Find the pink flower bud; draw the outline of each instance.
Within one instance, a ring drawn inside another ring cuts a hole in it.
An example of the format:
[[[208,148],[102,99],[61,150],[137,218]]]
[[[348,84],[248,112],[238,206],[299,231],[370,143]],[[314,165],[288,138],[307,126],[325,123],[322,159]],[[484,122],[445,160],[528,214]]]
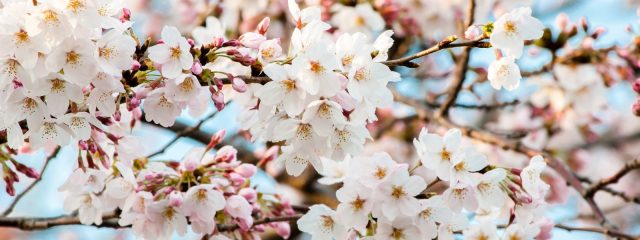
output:
[[[265,36],[262,35],[254,32],[247,32],[239,37],[239,40],[242,45],[246,47],[254,49],[258,49],[261,43],[265,41],[266,40]]]
[[[174,191],[169,194],[169,205],[173,207],[179,207],[181,206],[183,202],[183,198],[181,194],[179,192],[175,191]]]
[[[114,120],[117,122],[119,122],[121,119],[121,112],[118,108],[115,113],[113,115]]]
[[[582,16],[584,17],[581,17],[579,21],[580,25],[583,29],[586,33],[587,32],[589,27],[589,23],[586,17]]]
[[[88,149],[88,145],[87,141],[83,140],[79,140],[81,141],[78,141],[78,146],[80,150],[86,150]]]
[[[232,86],[235,91],[242,93],[246,92],[247,88],[245,81],[240,78],[233,78],[232,82]]]
[[[131,15],[131,11],[127,8],[123,8],[122,11],[122,16],[118,19],[122,22],[126,22],[130,20]]]
[[[212,136],[209,143],[208,142],[207,148],[212,148],[221,142],[224,138],[226,134],[226,130],[224,129],[223,129],[219,131]]]
[[[464,35],[466,39],[471,40],[479,38],[483,33],[482,29],[478,26],[474,25],[472,25],[465,31]]]
[[[633,113],[637,116],[640,116],[640,99],[637,99],[635,103],[633,104],[632,109]]]
[[[276,233],[277,234],[284,239],[288,239],[290,237],[291,229],[289,223],[285,222],[278,222],[277,224],[276,222],[274,229]]]
[[[129,99],[128,99],[127,103],[127,107],[128,111],[132,111],[134,109],[139,107],[141,103],[141,100],[135,96]]]
[[[559,13],[555,20],[555,24],[561,31],[565,31],[564,30],[567,26],[569,19],[567,15],[568,14],[563,13]]]
[[[540,225],[540,231],[538,234],[535,239],[538,240],[548,240],[552,239],[552,232],[554,228],[554,221],[548,218],[543,218]]]
[[[257,199],[257,192],[255,189],[251,188],[243,188],[237,193],[241,196],[244,197],[247,201],[251,202],[255,202]]]
[[[191,68],[192,73],[199,76],[203,72],[203,68],[201,63],[199,61],[195,61]]]
[[[241,175],[246,178],[250,178],[255,175],[255,174],[257,171],[257,169],[255,165],[249,164],[242,164],[236,168],[235,171],[237,173]]]
[[[637,93],[640,94],[640,78],[637,78],[632,85],[633,90]]]
[[[161,39],[160,38],[157,42],[157,44],[164,44],[164,41]]]
[[[217,110],[220,111],[225,108],[224,95],[222,92],[219,91],[213,94],[212,95],[212,99]]]
[[[596,29],[595,29],[593,34],[592,35],[593,38],[596,39],[600,36],[606,32],[606,28],[602,27],[596,27]]]
[[[131,67],[131,70],[139,70],[141,66],[141,63],[136,60],[135,59]]]
[[[269,17],[265,17],[258,25],[257,29],[259,34],[264,35],[265,35],[269,27],[270,23],[270,19]]]
[[[231,180],[234,184],[235,185],[241,185],[245,183],[246,182],[246,178],[245,178],[239,174],[235,173],[230,173],[229,176],[229,180]]]
[[[223,43],[221,46],[224,47],[235,47],[242,46],[242,45],[238,40],[234,39]]]
[[[195,42],[193,39],[189,38],[188,40],[187,38],[187,41],[191,47],[195,46],[196,43]]]

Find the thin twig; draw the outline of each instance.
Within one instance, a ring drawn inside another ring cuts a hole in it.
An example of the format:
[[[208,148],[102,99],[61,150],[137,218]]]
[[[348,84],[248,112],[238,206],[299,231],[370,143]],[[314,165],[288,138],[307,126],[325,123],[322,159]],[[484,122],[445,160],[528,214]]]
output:
[[[160,154],[164,153],[167,149],[181,138],[199,130],[202,125],[207,121],[214,117],[217,113],[218,112],[214,112],[201,119],[195,126],[184,129],[176,133],[175,137],[161,148],[161,149],[149,155],[148,158],[151,158]]]
[[[590,187],[586,190],[584,194],[585,198],[593,198],[596,192],[602,190],[609,185],[617,183],[621,178],[625,176],[632,171],[640,168],[640,159],[636,159],[630,162],[629,162],[621,169],[612,176],[601,180],[595,183]]]
[[[418,65],[410,61],[432,54],[441,50],[446,49],[461,47],[466,47],[489,48],[491,45],[487,42],[481,42],[487,38],[484,35],[483,37],[473,40],[465,42],[455,43],[451,40],[455,40],[451,37],[441,41],[431,47],[409,56],[383,62],[381,62],[388,66],[398,66],[415,67]]]
[[[40,173],[40,178],[36,179],[27,187],[20,193],[18,194],[7,208],[2,214],[2,216],[7,216],[12,213],[12,212],[20,200],[29,192],[43,179],[43,176],[51,160],[52,160],[56,157],[59,152],[61,148],[58,145],[52,153],[52,154],[47,157],[44,162],[42,169]]]
[[[450,108],[455,102],[461,90],[465,80],[470,58],[471,47],[465,47],[460,57],[455,70],[452,83],[450,88],[449,88],[447,97],[445,101],[435,115],[440,116],[447,116]],[[467,18],[465,22],[465,28],[469,27],[473,24],[473,20],[475,15],[475,9],[476,5],[474,0],[469,0],[467,12]]]
[[[254,221],[253,226],[274,222],[281,222],[297,220],[303,216],[303,214],[296,214],[294,215],[288,216],[266,217],[262,219]],[[226,224],[222,225],[218,225],[217,228],[218,231],[233,231],[239,229],[239,225],[237,224]]]

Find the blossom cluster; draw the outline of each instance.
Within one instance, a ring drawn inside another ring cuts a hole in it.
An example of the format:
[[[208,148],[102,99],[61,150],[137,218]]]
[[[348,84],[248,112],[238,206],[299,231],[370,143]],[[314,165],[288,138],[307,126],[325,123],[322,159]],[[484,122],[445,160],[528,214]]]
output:
[[[312,235],[314,239],[343,239],[349,236],[372,236],[377,239],[455,239],[454,234],[462,232],[466,239],[532,239],[539,235],[550,234],[543,229],[550,223],[542,215],[545,204],[544,199],[549,187],[539,176],[546,165],[541,155],[533,157],[528,166],[522,169],[509,169],[488,165],[486,157],[471,146],[463,147],[461,143],[461,135],[459,129],[451,129],[442,136],[423,130],[414,143],[421,160],[419,164],[413,167],[395,162],[387,153],[375,153],[370,156],[360,156],[345,159],[337,170],[344,171],[344,175],[329,172],[325,173],[324,183],[330,184],[343,182],[342,187],[335,193],[339,203],[335,211],[324,205],[313,205],[307,214],[298,220],[298,228]],[[426,185],[430,175],[436,174],[437,178],[433,183],[446,182],[448,186],[441,192],[433,191],[432,184]],[[498,237],[497,224],[507,224],[506,230]]]
[[[219,229],[215,226],[235,225],[240,234],[247,237],[256,235],[268,228],[274,228],[282,237],[287,238],[290,231],[288,223],[278,222],[254,226],[254,219],[282,216],[289,216],[295,213],[288,201],[278,195],[259,193],[252,187],[250,179],[257,171],[254,165],[240,162],[236,157],[237,150],[230,146],[223,146],[212,154],[210,147],[193,149],[179,162],[154,162],[143,159],[137,160],[133,169],[119,162],[109,169],[78,168],[59,189],[66,193],[64,209],[68,211],[77,211],[81,224],[102,224],[104,214],[117,208],[121,211],[116,219],[120,226],[130,226],[138,236],[148,239],[170,239],[176,233],[181,236],[186,234],[189,224],[194,233],[209,234],[217,239],[227,239],[226,234],[233,234],[236,229]]]
[[[356,155],[361,152],[366,139],[370,137],[364,124],[377,120],[375,112],[378,107],[389,106],[393,100],[390,90],[386,87],[387,83],[400,80],[400,75],[381,62],[387,60],[388,56],[387,52],[393,43],[391,30],[384,32],[372,43],[364,33],[343,33],[337,36],[335,42],[331,41],[332,37],[327,31],[331,26],[321,20],[320,9],[316,7],[310,7],[300,10],[295,1],[289,0],[289,7],[296,26],[291,37],[289,53],[284,55],[277,39],[267,40],[259,34],[252,32],[243,34],[240,38],[240,42],[248,42],[258,54],[258,60],[262,63],[264,73],[272,80],[264,85],[258,84],[250,84],[246,93],[248,99],[244,105],[248,107],[241,117],[244,128],[248,129],[254,138],[274,142],[283,142],[282,151],[279,161],[284,162],[287,172],[292,175],[300,175],[309,162],[316,170],[322,171],[320,156],[339,160],[347,154]]]

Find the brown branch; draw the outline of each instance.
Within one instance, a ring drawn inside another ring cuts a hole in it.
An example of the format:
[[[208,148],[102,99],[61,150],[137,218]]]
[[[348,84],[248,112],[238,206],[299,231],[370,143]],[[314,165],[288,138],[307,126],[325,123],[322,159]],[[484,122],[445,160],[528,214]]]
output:
[[[466,75],[468,67],[471,49],[471,47],[465,47],[462,53],[456,66],[456,71],[454,72],[453,81],[450,88],[449,88],[447,97],[445,101],[437,112],[435,116],[447,116],[450,108],[455,102],[462,88]],[[473,23],[474,18],[475,14],[475,10],[476,4],[474,0],[469,0],[467,12],[467,18],[464,27],[466,28],[470,27]]]
[[[163,146],[161,149],[149,155],[148,158],[151,158],[158,155],[163,153],[171,146],[181,138],[199,130],[202,125],[207,121],[214,117],[217,113],[218,112],[213,112],[202,119],[194,126],[183,129],[177,132],[174,138]]]
[[[262,219],[254,221],[253,226],[275,222],[280,222],[297,220],[303,216],[303,214],[294,214],[296,215],[286,216],[266,217]],[[216,227],[218,231],[233,231],[239,229],[239,225],[237,224],[220,224]]]
[[[611,230],[606,228],[596,227],[575,227],[562,224],[556,224],[555,227],[569,231],[582,231],[587,232],[600,233],[606,236],[609,236],[624,239],[635,240],[639,239],[639,236],[634,236],[615,230]]]
[[[452,36],[448,38],[439,42],[433,46],[424,50],[409,56],[404,57],[383,62],[382,63],[388,66],[402,66],[414,68],[417,67],[417,64],[411,61],[431,54],[437,52],[441,50],[460,47],[468,47],[487,48],[491,47],[490,43],[481,41],[487,38],[485,35],[477,39],[465,42],[455,43],[456,37]]]
[[[13,217],[0,217],[0,227],[10,227],[29,231],[46,229],[57,226],[74,225],[81,225],[79,217],[73,213],[72,215],[65,215],[56,217],[46,218]],[[130,227],[128,226],[120,226],[117,221],[119,215],[114,211],[103,214],[102,218],[103,222],[98,225],[90,225],[96,227],[119,228]],[[254,221],[253,226],[275,222],[279,222],[296,220],[303,216],[303,214],[297,214],[289,216],[265,217],[265,218]],[[235,224],[218,224],[217,227],[218,231],[231,231],[239,229],[239,225]]]
[[[466,104],[456,103],[451,106],[451,107],[458,108],[473,109],[480,110],[492,110],[504,108],[516,105],[520,103],[517,99],[513,101],[505,102],[493,104],[482,104],[478,105],[472,104]],[[444,104],[439,103],[427,102],[425,102],[426,105],[432,108],[438,108],[442,106]]]
[[[12,213],[12,212],[20,200],[29,192],[41,181],[46,170],[51,160],[52,160],[56,157],[59,152],[61,148],[61,147],[57,146],[54,150],[51,155],[50,155],[46,158],[41,171],[40,174],[40,178],[36,179],[27,187],[20,193],[18,194],[7,208],[2,214],[2,216],[6,216]]]
[[[640,168],[640,159],[636,159],[630,162],[629,162],[621,169],[612,176],[601,180],[595,183],[585,191],[584,196],[586,198],[593,198],[596,192],[602,190],[609,185],[617,183],[620,179],[632,171]]]

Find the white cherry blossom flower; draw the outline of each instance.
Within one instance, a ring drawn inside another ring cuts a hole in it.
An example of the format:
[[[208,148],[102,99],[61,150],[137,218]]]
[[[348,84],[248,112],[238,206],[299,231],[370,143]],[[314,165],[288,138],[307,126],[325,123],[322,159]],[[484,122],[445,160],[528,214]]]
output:
[[[401,171],[399,164],[391,159],[388,153],[383,152],[373,154],[369,157],[359,156],[353,158],[349,167],[347,176],[359,182],[368,187],[374,188],[382,182],[386,181],[396,171]]]
[[[374,196],[377,201],[375,204],[374,216],[379,217],[383,217],[390,221],[394,220],[400,216],[411,216],[415,213],[415,209],[418,209],[420,205],[415,196],[421,193],[426,187],[425,181],[420,176],[410,176],[405,165],[403,167],[393,172],[385,181],[381,182],[375,190]]]
[[[155,63],[162,65],[161,70],[162,75],[167,78],[176,78],[183,70],[187,70],[191,68],[193,63],[193,57],[190,52],[190,46],[186,39],[182,37],[177,28],[165,26],[162,31],[161,35],[162,43],[153,46],[148,49],[150,59]]]
[[[37,62],[39,52],[49,52],[47,45],[43,44],[45,40],[42,37],[42,35],[36,35],[33,30],[29,31],[26,29],[25,22],[25,16],[10,18],[4,18],[7,20],[0,25],[0,41],[7,44],[0,49],[0,55],[14,56],[21,65],[28,69],[33,69]],[[23,14],[28,15],[25,11]],[[10,9],[5,9],[5,11]]]
[[[66,126],[70,129],[72,134],[75,139],[80,140],[88,140],[91,136],[91,125],[102,128],[102,124],[93,116],[86,112],[78,112],[76,113],[69,113],[59,117],[58,119],[66,124]]]
[[[464,240],[498,240],[500,239],[498,235],[496,225],[490,222],[486,221],[482,221],[479,223],[471,226],[463,231]]]
[[[64,203],[64,210],[69,212],[73,211],[78,210],[78,216],[81,224],[89,225],[93,224],[100,225],[102,222],[102,210],[103,206],[99,198],[95,194],[88,192],[75,192],[65,198]]]
[[[68,38],[56,47],[52,51],[48,56],[45,63],[48,70],[52,72],[64,71],[64,79],[81,86],[87,85],[97,73],[96,68],[97,65],[94,52],[95,50],[95,44],[91,41],[87,39],[78,39]]]
[[[411,218],[407,217],[399,217],[392,221],[388,221],[382,218],[378,223],[376,230],[375,239],[378,240],[405,240],[422,239],[426,239],[423,234],[413,223]]]
[[[452,216],[449,221],[446,221],[440,224],[438,228],[438,240],[454,240],[454,234],[455,232],[463,230],[468,226],[469,222],[466,215],[458,213]]]
[[[220,191],[213,189],[215,185],[207,184],[203,184],[191,188],[187,191],[183,206],[184,213],[188,216],[193,228],[195,232],[206,234],[213,232],[215,224],[214,219],[215,213],[220,210],[224,209],[225,205],[225,199],[223,195]]]
[[[514,58],[507,56],[493,62],[489,65],[488,72],[488,79],[492,87],[497,90],[504,88],[510,91],[515,90],[520,85],[521,75],[520,70],[518,66],[515,62]]]
[[[454,156],[452,160],[452,167],[450,171],[451,172],[449,180],[451,186],[455,186],[456,184],[461,183],[468,185],[474,186],[478,183],[474,176],[474,172],[480,171],[487,166],[487,157],[483,154],[479,153],[476,149],[471,147],[467,148]]]
[[[347,85],[347,89],[352,96],[358,101],[364,99],[376,106],[388,106],[393,102],[393,97],[390,91],[386,86],[388,82],[395,82],[400,80],[400,74],[389,69],[389,67],[381,63],[375,62],[369,57],[360,57],[355,60],[349,72],[349,81]]]
[[[414,145],[416,148],[423,165],[432,170],[435,170],[439,178],[446,181],[449,180],[453,157],[459,153],[460,149],[461,133],[459,129],[449,129],[442,138],[436,134],[428,133],[427,129],[423,129],[420,134],[419,138],[414,140]]]
[[[105,34],[95,43],[98,50],[97,59],[98,57],[98,64],[103,71],[112,75],[120,75],[123,70],[131,69],[133,62],[133,55],[136,49],[136,43],[132,37],[123,34],[122,30],[114,29]]]
[[[490,39],[492,46],[505,52],[506,55],[513,58],[519,58],[522,54],[525,40],[533,40],[541,37],[543,33],[544,27],[542,23],[537,19],[531,16],[531,8],[527,7],[522,7],[513,10],[499,17],[497,21],[493,25],[494,27]]]
[[[341,86],[339,75],[333,71],[339,68],[337,57],[320,44],[309,46],[304,53],[293,60],[292,66],[295,72],[297,72],[301,82],[302,86],[309,94],[330,97],[336,94],[340,90]]]
[[[186,234],[188,225],[187,220],[181,209],[181,208],[171,205],[169,199],[164,199],[162,200],[153,202],[146,208],[146,212],[151,220],[152,220],[153,224],[157,225],[159,232],[155,232],[156,236],[171,236],[175,230],[178,234],[178,235],[182,236]]]
[[[449,188],[442,194],[445,201],[448,205],[453,211],[458,212],[462,210],[463,208],[471,212],[475,211],[478,207],[478,200],[476,199],[474,190],[472,186],[457,185]]]
[[[539,228],[518,224],[510,224],[506,229],[503,234],[503,238],[501,239],[521,239],[525,240],[534,239],[537,235],[539,231]]]
[[[50,114],[56,116],[65,114],[68,109],[70,101],[77,103],[82,103],[84,96],[81,87],[71,82],[65,81],[63,76],[57,73],[53,73],[38,81],[38,83],[24,83],[28,88],[32,89],[45,96],[45,101]]]
[[[100,116],[112,116],[116,111],[116,95],[113,91],[100,88],[94,88],[89,94],[87,101],[87,105],[91,114],[92,115],[96,115],[96,109],[100,111]]]
[[[307,107],[302,117],[302,122],[308,122],[312,126],[314,131],[320,136],[325,137],[329,135],[333,132],[335,128],[342,128],[346,122],[346,119],[342,112],[341,106],[337,103],[327,99],[322,100],[317,100],[310,103]]]
[[[17,80],[21,82],[31,82],[31,77],[29,73],[16,58],[8,55],[0,55],[0,86],[7,86],[13,83],[11,81]]]
[[[501,186],[501,182],[505,179],[507,175],[505,170],[501,168],[497,168],[483,174],[476,186],[475,192],[481,208],[485,208],[492,207],[498,207],[502,206],[507,199],[507,194],[502,190]]]
[[[172,126],[175,122],[176,118],[180,115],[181,111],[180,106],[176,103],[171,100],[171,96],[167,95],[166,90],[164,89],[156,89],[150,93],[144,102],[145,118],[148,121],[152,121],[157,123],[165,127]]]
[[[264,41],[260,44],[260,45],[258,49],[258,61],[262,63],[263,64],[267,64],[282,58],[282,48],[280,45],[280,39],[272,39]]]
[[[543,181],[540,176],[546,165],[544,158],[538,155],[531,158],[529,165],[523,169],[520,175],[522,181],[522,185],[525,191],[535,200],[544,200],[545,194],[550,188],[548,184]]]
[[[332,20],[333,24],[343,31],[352,33],[359,32],[371,35],[372,32],[382,31],[385,26],[385,22],[381,15],[372,8],[371,4],[367,3],[361,3],[353,7],[342,7],[338,8],[337,12],[333,15]]]
[[[26,134],[29,138],[30,142],[34,148],[38,148],[47,144],[53,144],[63,146],[67,145],[71,139],[71,133],[68,127],[62,121],[55,119],[48,118],[43,121],[42,125],[34,128],[30,128]]]
[[[372,139],[370,134],[368,130],[365,125],[358,124],[352,123],[346,123],[342,128],[338,128],[334,129],[333,134],[329,136],[330,149],[333,149],[332,157],[339,159],[343,157],[348,154],[355,155],[362,153],[365,143],[367,139]]]
[[[365,56],[369,58],[373,49],[368,43],[367,37],[364,33],[357,32],[353,34],[345,33],[340,35],[336,41],[335,47],[336,49],[336,54],[339,59],[344,71],[348,72],[355,58]]]
[[[53,6],[48,2],[42,2],[37,5],[29,17],[27,17],[25,26],[27,31],[35,35],[43,34],[47,44],[52,48],[69,36],[73,29],[66,14],[65,14],[59,9]]]
[[[337,208],[337,216],[347,228],[353,228],[359,231],[364,231],[369,221],[369,214],[373,208],[372,189],[366,187],[356,181],[347,181],[343,186],[343,187],[336,191],[336,196],[340,203]]]
[[[309,163],[319,172],[323,171],[323,167],[318,155],[314,155],[306,151],[296,151],[295,147],[289,146],[282,146],[282,153],[277,159],[278,162],[283,162],[287,173],[293,176],[298,176],[305,170]]]
[[[438,230],[436,223],[442,223],[449,222],[451,217],[451,210],[447,208],[441,196],[434,196],[428,199],[423,199],[419,200],[420,205],[419,212],[416,217],[415,224],[420,230],[423,235],[425,239],[432,239],[437,236]]]
[[[205,46],[213,44],[216,40],[224,40],[224,28],[219,20],[214,17],[210,16],[206,18],[206,27],[199,26],[195,28],[192,32],[193,37],[198,47]]]
[[[311,235],[311,240],[332,239],[345,239],[348,230],[345,228],[337,217],[337,213],[325,205],[314,205],[310,207],[308,212],[297,221],[298,228],[302,231]]]
[[[319,7],[315,6],[308,7],[302,10],[300,9],[298,4],[297,4],[296,0],[288,0],[288,7],[289,11],[293,18],[294,23],[295,23],[297,28],[303,28],[309,23],[313,21],[321,21],[321,10]]]
[[[349,167],[351,161],[351,157],[348,155],[342,160],[335,160],[323,157],[319,157],[322,163],[323,169],[318,173],[324,177],[318,179],[318,182],[325,185],[332,185],[338,183],[343,182],[346,177],[346,171]]]
[[[280,105],[290,117],[294,117],[300,114],[306,106],[306,99],[307,94],[300,81],[295,74],[290,65],[269,64],[263,69],[264,73],[272,79],[262,87],[257,90],[256,95],[261,100],[261,104],[264,104],[272,106]]]
[[[373,46],[375,55],[374,60],[374,61],[378,62],[385,61],[388,59],[388,51],[393,45],[394,41],[392,37],[391,36],[395,33],[391,30],[387,30],[387,31],[382,32],[374,42]]]
[[[249,202],[243,197],[238,195],[234,195],[226,199],[226,205],[224,208],[226,213],[232,217],[237,219],[242,229],[247,229],[253,225],[253,219],[252,215],[253,208]]]

